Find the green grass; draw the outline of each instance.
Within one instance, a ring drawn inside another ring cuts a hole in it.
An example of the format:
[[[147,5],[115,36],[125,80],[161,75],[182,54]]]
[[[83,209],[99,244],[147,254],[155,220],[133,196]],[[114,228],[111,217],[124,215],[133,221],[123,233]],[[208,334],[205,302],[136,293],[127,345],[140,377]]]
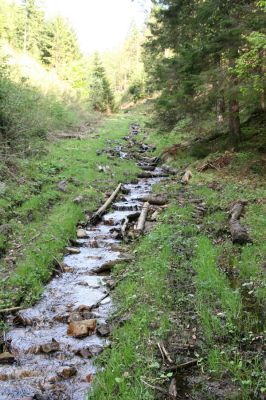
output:
[[[61,259],[63,254],[63,250],[69,239],[75,237],[75,228],[78,221],[84,219],[84,211],[90,212],[97,208],[104,200],[107,192],[112,191],[118,182],[127,182],[135,176],[138,169],[133,161],[108,159],[106,154],[97,156],[96,151],[110,146],[114,147],[114,143],[108,144],[107,140],[118,140],[128,132],[129,124],[135,119],[131,116],[115,116],[107,119],[103,126],[99,129],[99,137],[85,140],[63,140],[46,146],[46,155],[21,161],[18,178],[23,179],[24,183],[18,186],[16,182],[9,181],[2,200],[3,212],[6,221],[12,228],[12,234],[5,245],[6,251],[15,250],[16,264],[15,268],[10,268],[10,263],[3,260],[0,265],[0,273],[3,278],[0,287],[1,308],[5,308],[15,304],[30,304],[38,299],[44,283],[48,281],[53,274],[54,258]],[[57,184],[64,179],[67,183],[67,188],[65,193],[58,190]],[[110,165],[110,172],[104,173],[98,171],[98,165]],[[79,195],[83,195],[83,202],[77,206],[73,201]]]
[[[265,261],[265,180],[259,152],[250,149],[251,144],[245,142],[239,152],[234,154],[231,164],[219,171],[198,172],[196,168],[202,163],[201,154],[185,152],[170,162],[173,167],[180,168],[189,165],[194,177],[182,196],[184,205],[178,205],[179,185],[175,177],[170,182],[156,185],[153,189],[159,193],[166,193],[170,199],[171,206],[163,213],[156,228],[136,246],[136,260],[132,265],[117,268],[114,275],[118,280],[123,278],[114,295],[118,309],[114,319],[115,328],[112,334],[112,348],[104,353],[99,363],[106,368],[97,375],[90,399],[152,399],[156,397],[155,391],[145,384],[166,386],[167,391],[173,376],[166,376],[157,348],[157,341],[164,340],[167,344],[169,339],[186,344],[188,339],[188,326],[197,325],[197,336],[200,341],[194,356],[198,358],[198,369],[190,372],[192,376],[200,377],[200,383],[190,388],[195,398],[217,398],[209,392],[209,383],[213,382],[224,391],[222,395],[227,399],[257,399],[265,393],[266,384],[261,346],[265,329],[266,279],[262,268]],[[228,222],[228,209],[236,200],[246,200],[247,204],[243,222],[247,227],[253,242],[244,246],[232,245]],[[178,127],[168,135],[153,131],[148,121],[146,125],[150,133],[147,141],[157,145],[157,155],[173,144],[188,139],[189,124]],[[200,199],[205,203],[207,211],[203,217],[193,218],[194,206],[189,203],[190,197]],[[120,316],[128,316],[129,320],[122,326],[115,325]],[[184,362],[182,354],[174,354],[176,364]],[[211,156],[213,160],[223,154],[223,150]],[[189,315],[197,316],[192,322]],[[226,146],[223,140],[222,149]]]

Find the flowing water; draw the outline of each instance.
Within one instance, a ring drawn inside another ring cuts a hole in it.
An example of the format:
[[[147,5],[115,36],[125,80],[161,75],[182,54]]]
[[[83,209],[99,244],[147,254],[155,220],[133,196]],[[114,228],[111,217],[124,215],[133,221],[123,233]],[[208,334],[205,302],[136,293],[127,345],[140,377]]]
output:
[[[112,210],[104,216],[101,222],[95,226],[88,226],[86,230],[86,238],[77,240],[79,254],[68,254],[64,260],[65,272],[56,277],[47,285],[40,301],[33,307],[19,312],[17,316],[12,319],[13,327],[6,336],[9,350],[15,357],[15,362],[11,365],[0,365],[0,400],[28,400],[32,399],[47,400],[84,400],[89,391],[93,377],[97,371],[94,365],[94,359],[105,347],[109,346],[107,321],[112,309],[112,300],[109,295],[108,288],[108,274],[104,275],[96,272],[108,261],[118,261],[125,256],[121,251],[119,232],[125,217],[141,208],[142,204],[138,199],[148,194],[153,184],[158,182],[160,178],[141,179],[137,184],[124,185],[128,194],[114,204]],[[69,322],[84,319],[93,319],[97,320],[97,330],[91,335],[80,339],[70,336],[67,332]]]

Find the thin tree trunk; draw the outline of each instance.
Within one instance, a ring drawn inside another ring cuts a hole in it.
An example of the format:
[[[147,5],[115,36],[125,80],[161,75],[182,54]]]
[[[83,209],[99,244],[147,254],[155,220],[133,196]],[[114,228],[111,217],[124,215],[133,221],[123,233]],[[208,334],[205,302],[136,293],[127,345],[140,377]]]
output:
[[[241,131],[239,111],[238,90],[238,78],[232,73],[230,73],[229,78],[229,86],[230,84],[229,91],[230,91],[229,96],[228,112],[229,118],[228,122],[229,124],[229,130],[232,144],[237,150],[241,140]],[[229,68],[233,68],[235,65],[234,59],[229,59]]]
[[[262,89],[260,95],[260,109],[263,113],[265,110],[265,96],[266,92],[265,81],[265,76],[264,78],[265,72],[265,58],[266,52],[264,48],[260,53],[260,62],[261,60],[260,74],[262,82]]]
[[[217,99],[216,112],[217,110],[217,122],[220,124],[224,122],[225,110],[225,100],[223,94],[221,97]]]

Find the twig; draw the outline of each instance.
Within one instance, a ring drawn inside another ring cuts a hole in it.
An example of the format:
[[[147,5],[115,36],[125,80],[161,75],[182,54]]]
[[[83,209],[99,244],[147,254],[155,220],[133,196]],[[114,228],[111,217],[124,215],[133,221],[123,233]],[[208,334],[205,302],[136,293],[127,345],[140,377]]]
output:
[[[91,219],[91,222],[94,223],[101,217],[114,200],[116,197],[122,186],[122,184],[120,183],[112,194],[104,204],[104,205],[99,208],[94,214]]]
[[[195,365],[197,365],[198,360],[196,359],[192,359],[194,360],[191,360],[185,363],[174,366],[169,367],[168,366],[167,371],[169,371],[175,372],[181,369],[184,369],[189,368]]]
[[[164,354],[167,360],[170,364],[173,364],[173,360],[171,358],[169,354],[162,343],[161,342],[160,346],[162,350],[162,351]]]
[[[141,381],[147,386],[154,390],[156,390],[168,396],[169,396],[169,393],[167,391],[156,385],[152,385],[147,382],[141,378]]]
[[[165,361],[165,356],[162,350],[160,343],[158,341],[157,345],[161,354],[163,360],[163,364]]]

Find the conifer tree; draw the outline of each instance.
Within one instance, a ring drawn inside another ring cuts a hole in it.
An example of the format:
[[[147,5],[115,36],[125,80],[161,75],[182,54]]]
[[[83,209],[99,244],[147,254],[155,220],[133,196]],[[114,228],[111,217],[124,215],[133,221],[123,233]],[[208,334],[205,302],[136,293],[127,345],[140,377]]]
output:
[[[110,86],[110,84],[107,78],[106,73],[101,61],[98,53],[96,53],[94,57],[93,68],[90,84],[90,102],[93,109],[102,112],[114,111],[114,96]]]

